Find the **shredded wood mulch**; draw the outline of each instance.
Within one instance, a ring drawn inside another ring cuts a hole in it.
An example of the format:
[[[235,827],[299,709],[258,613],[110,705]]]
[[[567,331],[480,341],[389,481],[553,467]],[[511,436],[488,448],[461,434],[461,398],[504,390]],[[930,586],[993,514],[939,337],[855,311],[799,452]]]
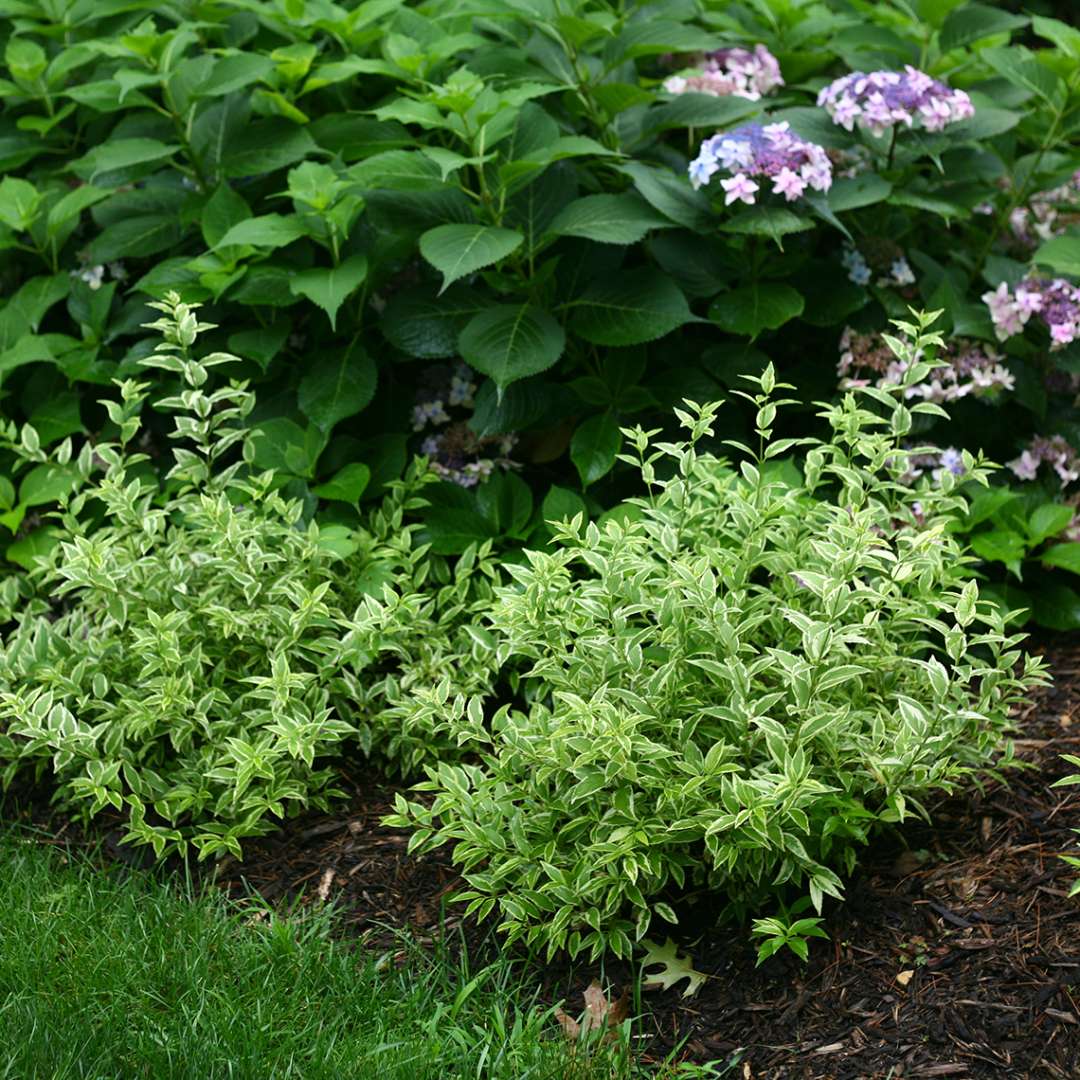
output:
[[[678,945],[706,978],[694,998],[681,998],[686,982],[642,994],[646,1010],[634,1021],[645,1059],[732,1062],[728,1076],[742,1080],[899,1080],[903,1078],[1080,1078],[1080,897],[1067,897],[1074,871],[1058,857],[1074,851],[1080,820],[1080,787],[1051,788],[1069,769],[1060,754],[1080,754],[1080,646],[1071,644],[1050,650],[1056,685],[1038,693],[1017,719],[1016,753],[1029,767],[1010,772],[1008,784],[955,796],[934,807],[932,826],[912,825],[869,849],[844,901],[828,913],[829,941],[814,941],[808,966],[782,954],[755,968],[756,949],[743,928],[715,929],[705,903],[686,910]],[[463,924],[448,896],[463,884],[446,849],[419,858],[407,855],[408,834],[379,824],[394,794],[359,771],[343,779],[355,795],[334,814],[297,819],[283,833],[249,844],[244,861],[219,864],[216,881],[237,898],[258,894],[273,905],[334,903],[346,931],[361,934],[367,946],[401,955],[401,929],[422,943],[466,940],[476,960],[495,945],[489,929]],[[578,1010],[585,989],[598,977],[614,998],[640,975],[629,964],[589,965],[564,962],[535,967],[542,998]]]

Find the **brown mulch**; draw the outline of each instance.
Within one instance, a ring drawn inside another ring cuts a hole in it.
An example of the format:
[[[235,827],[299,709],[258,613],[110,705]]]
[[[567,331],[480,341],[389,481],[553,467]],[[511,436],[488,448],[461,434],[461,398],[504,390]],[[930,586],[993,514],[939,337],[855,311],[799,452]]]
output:
[[[1059,754],[1080,754],[1080,645],[1050,651],[1056,685],[1038,693],[1018,719],[1017,755],[1032,766],[1011,772],[1008,783],[943,801],[933,809],[933,826],[909,825],[895,838],[881,839],[865,854],[860,874],[826,918],[830,940],[813,942],[808,966],[782,954],[755,968],[755,948],[741,928],[712,929],[707,917],[687,920],[681,945],[707,979],[696,997],[683,1000],[680,989],[644,992],[645,1012],[635,1023],[647,1060],[739,1061],[727,1075],[742,1080],[899,1080],[903,1078],[1080,1078],[1080,898],[1067,898],[1075,871],[1059,858],[1080,840],[1080,787],[1051,788],[1052,782],[1070,771]],[[445,849],[419,858],[406,854],[408,834],[379,824],[394,794],[359,771],[344,782],[356,794],[334,814],[297,819],[284,833],[249,844],[243,862],[220,865],[217,880],[235,897],[257,893],[273,904],[333,902],[346,927],[377,949],[398,949],[401,928],[425,943],[446,930],[482,955],[494,945],[484,929],[461,924],[457,908],[446,899],[462,883]],[[585,987],[598,975],[619,990],[638,974],[629,964],[610,964],[604,969],[564,962],[535,968],[545,1001],[567,1000],[576,1011]]]

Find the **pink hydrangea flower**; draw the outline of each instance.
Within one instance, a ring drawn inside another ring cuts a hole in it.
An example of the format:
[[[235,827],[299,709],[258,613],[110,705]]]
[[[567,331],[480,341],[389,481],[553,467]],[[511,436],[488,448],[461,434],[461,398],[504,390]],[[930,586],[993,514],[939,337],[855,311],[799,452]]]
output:
[[[754,193],[759,190],[759,185],[753,182],[743,173],[737,173],[732,178],[721,180],[721,185],[726,192],[725,205],[729,205],[736,201],[741,201],[751,205],[755,202]]]
[[[1050,326],[1050,333],[1052,342],[1056,345],[1063,346],[1072,342],[1077,337],[1077,326],[1076,322],[1063,322],[1061,323],[1056,323]]]
[[[785,166],[773,180],[773,191],[778,194],[782,194],[790,201],[795,199],[802,195],[807,186],[807,182],[797,173]]]
[[[668,78],[663,85],[663,90],[673,94],[692,92],[708,94],[714,96],[736,96],[751,100],[759,100],[763,95],[784,84],[778,61],[764,45],[758,44],[751,50],[739,47],[726,48],[703,54],[698,68]]]
[[[1037,478],[1038,467],[1042,460],[1029,450],[1024,450],[1019,457],[1010,463],[1009,467],[1020,480],[1033,481]]]

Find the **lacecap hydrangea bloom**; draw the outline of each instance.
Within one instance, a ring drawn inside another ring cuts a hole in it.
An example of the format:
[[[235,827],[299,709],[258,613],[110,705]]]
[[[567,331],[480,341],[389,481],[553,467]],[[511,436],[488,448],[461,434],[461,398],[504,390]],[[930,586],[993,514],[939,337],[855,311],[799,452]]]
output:
[[[865,286],[869,284],[872,278],[872,271],[863,254],[856,248],[848,246],[844,250],[841,257],[841,263],[847,271],[849,280],[854,284],[861,286]]]
[[[909,128],[919,125],[929,132],[941,131],[948,124],[971,117],[974,111],[970,98],[965,92],[953,89],[908,64],[902,72],[884,70],[867,73],[853,72],[834,81],[820,91],[816,104],[824,107],[836,124],[851,132],[857,126],[879,136],[899,124]]]
[[[898,254],[888,262],[883,274],[877,279],[877,285],[884,287],[905,287],[916,283],[916,277],[906,257],[902,254]],[[865,257],[857,247],[845,246],[841,258],[841,264],[847,271],[848,279],[854,284],[862,286],[868,285],[874,277],[871,268]]]
[[[1036,194],[1030,198],[1029,206],[1018,206],[1010,213],[1009,224],[1013,238],[1019,246],[1026,248],[1035,247],[1041,242],[1063,234],[1067,228],[1080,221],[1080,169],[1076,171],[1068,182],[1057,187]]]
[[[1000,392],[1015,389],[1015,379],[995,350],[973,341],[957,339],[950,342],[938,358],[939,365],[924,380],[905,387],[904,398],[941,402],[952,402],[971,396],[990,399]],[[894,354],[880,334],[857,332],[846,326],[840,340],[841,357],[837,367],[841,389],[871,385],[884,388],[901,384],[909,365]]]
[[[784,85],[779,63],[764,45],[758,44],[751,50],[739,47],[726,48],[705,53],[694,69],[669,77],[663,84],[663,90],[673,94],[695,92],[718,96],[736,96],[755,101],[768,92]]]
[[[467,419],[459,414],[474,411],[477,385],[473,380],[473,372],[466,364],[456,366],[434,365],[423,372],[419,380],[412,414],[414,431],[426,433],[418,449],[429,459],[429,468],[445,481],[467,488],[474,487],[488,478],[496,469],[509,470],[519,467],[509,456],[517,440],[517,435],[478,436],[470,427]]]
[[[1039,436],[1034,438],[1019,457],[1008,463],[1010,469],[1020,480],[1031,481],[1036,479],[1040,465],[1046,463],[1051,465],[1063,486],[1070,484],[1080,478],[1080,456],[1061,434],[1048,437]]]
[[[767,125],[749,124],[730,132],[716,134],[702,143],[697,157],[689,164],[689,175],[694,189],[703,186],[721,169],[732,175],[721,180],[726,206],[738,201],[753,205],[761,186],[754,178],[771,182],[771,190],[791,202],[803,195],[806,190],[827,191],[832,185],[832,166],[826,151],[819,145],[804,140],[790,131],[788,123],[784,122]]]
[[[1060,348],[1080,338],[1080,289],[1061,278],[1050,280],[1031,278],[1023,281],[1012,291],[1004,281],[995,290],[984,293],[981,298],[987,304],[997,337],[1001,341],[1020,333],[1034,315],[1049,329],[1052,349]]]

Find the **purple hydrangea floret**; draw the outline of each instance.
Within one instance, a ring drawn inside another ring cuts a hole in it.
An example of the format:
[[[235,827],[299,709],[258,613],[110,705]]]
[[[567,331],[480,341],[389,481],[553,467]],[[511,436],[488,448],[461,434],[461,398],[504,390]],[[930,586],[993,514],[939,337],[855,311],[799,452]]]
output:
[[[716,134],[702,143],[698,156],[689,166],[690,179],[695,189],[708,184],[713,175],[723,169],[730,173],[730,177],[721,180],[727,206],[737,201],[753,204],[760,187],[752,178],[771,180],[773,192],[783,195],[789,203],[800,197],[808,187],[816,191],[827,191],[832,183],[832,167],[826,152],[821,146],[802,139],[790,131],[788,123],[784,122],[767,125],[749,124],[730,132]]]
[[[851,132],[856,125],[879,136],[899,123],[909,128],[919,125],[929,132],[941,131],[948,124],[974,116],[974,109],[969,96],[961,90],[955,90],[908,64],[902,72],[885,70],[866,73],[857,71],[836,80],[820,91],[817,104],[826,109],[836,124]]]
[[[755,101],[773,89],[784,85],[778,61],[764,45],[757,44],[752,51],[741,47],[726,48],[705,53],[696,68],[670,77],[663,83],[663,90],[673,94],[693,92],[719,96],[736,96]]]
[[[965,475],[967,470],[964,464],[962,453],[954,447],[940,448],[925,447],[926,452],[911,454],[907,460],[907,470],[900,481],[909,485],[928,472],[936,485],[940,485],[942,476],[946,472],[958,477]],[[922,518],[921,507],[916,513],[917,520]]]
[[[987,304],[997,337],[1003,341],[1021,332],[1032,316],[1038,316],[1050,332],[1051,349],[1059,349],[1080,338],[1080,289],[1062,278],[1050,280],[1030,278],[1018,284],[1013,292],[1004,281],[996,289],[983,294],[982,299]]]

